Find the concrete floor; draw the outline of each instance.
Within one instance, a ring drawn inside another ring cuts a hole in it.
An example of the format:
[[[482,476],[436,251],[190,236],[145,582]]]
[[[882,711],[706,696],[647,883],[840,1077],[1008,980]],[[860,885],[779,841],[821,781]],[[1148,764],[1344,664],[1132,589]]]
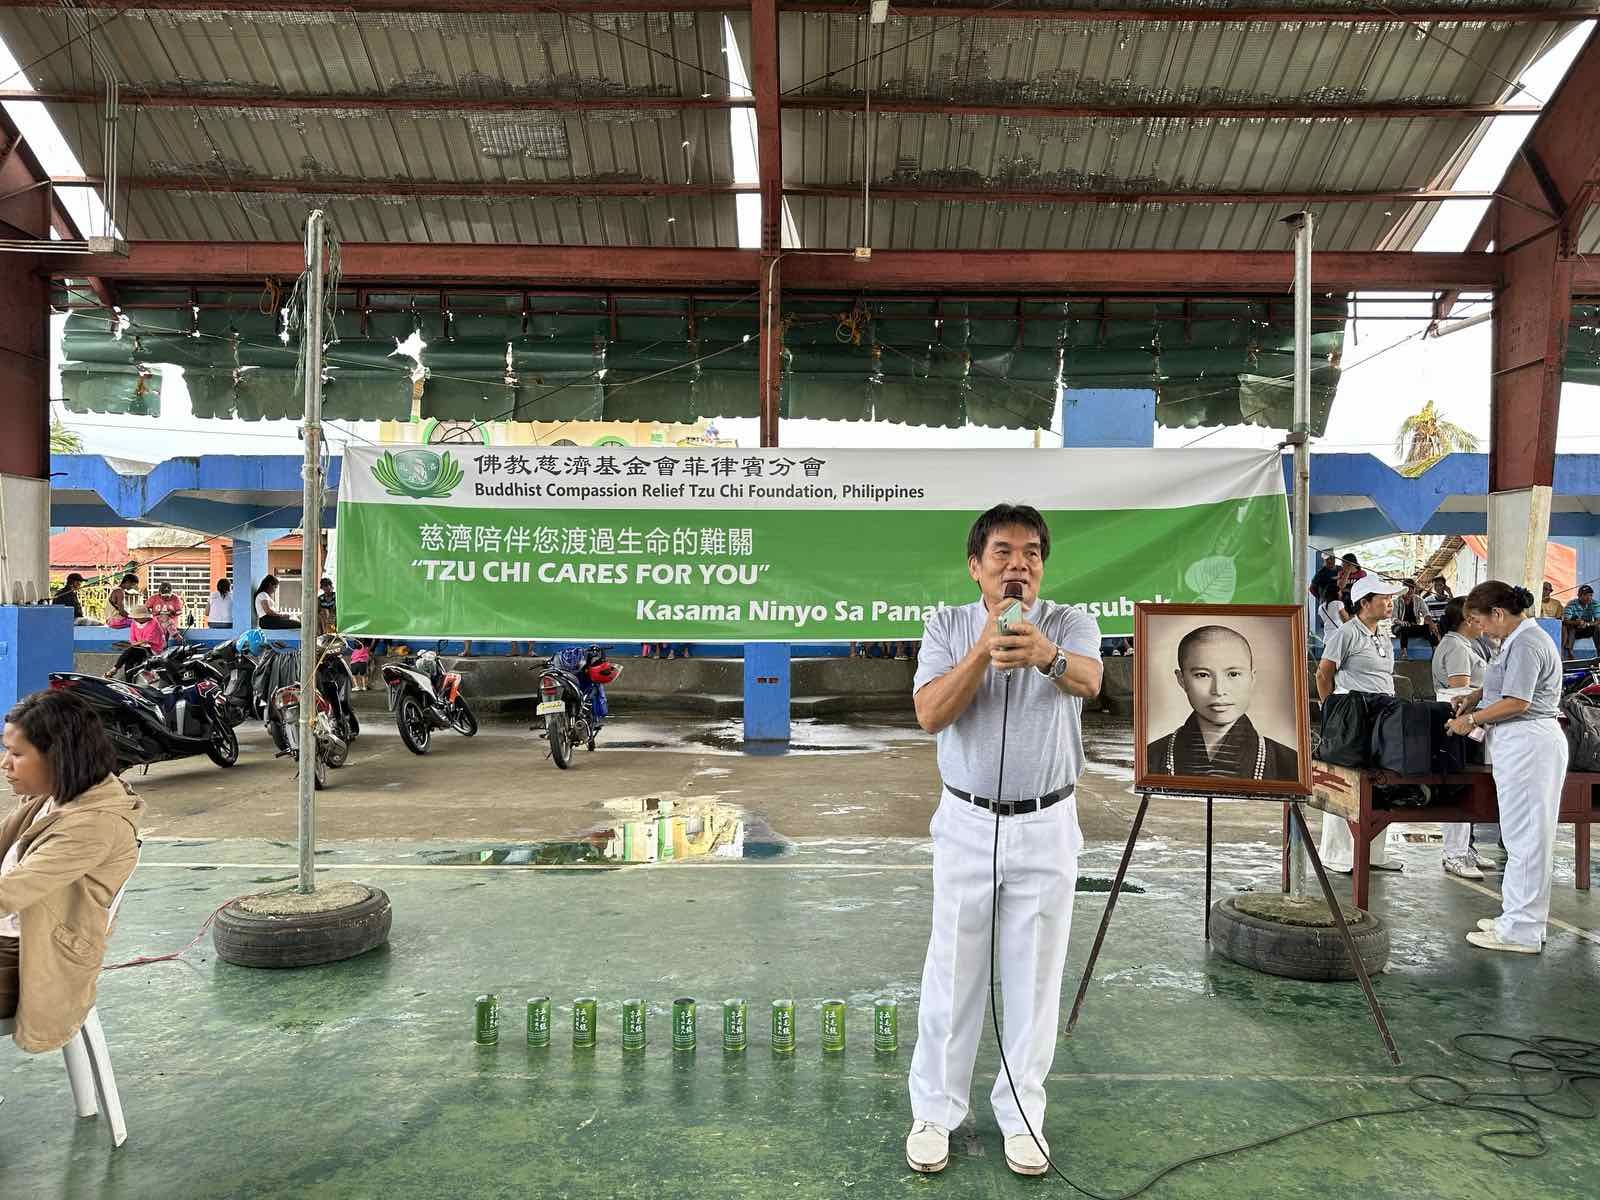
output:
[[[945,1177],[913,1178],[900,1157],[909,1115],[905,1089],[931,892],[926,825],[934,776],[930,740],[904,726],[808,727],[790,756],[754,759],[729,749],[726,727],[618,722],[600,751],[561,774],[524,735],[492,728],[471,743],[445,734],[421,761],[376,728],[320,802],[322,868],[386,888],[396,907],[390,946],[345,964],[290,973],[254,972],[214,962],[208,940],[177,962],[106,974],[99,999],[129,1117],[130,1143],[113,1154],[102,1122],[73,1119],[60,1056],[0,1051],[0,1195],[35,1198],[370,1197],[836,1197],[1017,1195],[1065,1185],[1015,1180],[1004,1167],[986,1096],[999,1062],[990,1036],[980,1049],[973,1124],[959,1132]],[[1461,932],[1495,909],[1493,876],[1481,889],[1442,876],[1435,846],[1408,846],[1406,875],[1377,879],[1373,908],[1393,925],[1394,961],[1377,983],[1406,1066],[1389,1066],[1355,985],[1307,985],[1255,975],[1209,954],[1202,937],[1201,805],[1157,803],[1130,877],[1077,1035],[1059,1042],[1045,1131],[1061,1164],[1080,1184],[1109,1195],[1176,1158],[1338,1112],[1407,1103],[1409,1075],[1433,1071],[1483,1082],[1496,1074],[1452,1049],[1452,1036],[1474,1030],[1597,1036],[1600,904],[1573,891],[1570,834],[1558,848],[1552,937],[1541,959],[1489,955],[1466,946]],[[1156,1186],[1153,1196],[1593,1197],[1600,1168],[1594,1125],[1548,1119],[1549,1155],[1510,1165],[1471,1144],[1496,1119],[1443,1110],[1331,1128],[1282,1146],[1186,1170]],[[150,803],[150,838],[110,953],[113,960],[177,949],[222,902],[293,874],[293,777],[247,742],[245,762],[227,775],[207,765],[167,764],[137,784]],[[780,855],[616,869],[457,866],[483,848],[569,837],[606,819],[605,800],[660,793],[715,797],[748,809],[753,835],[782,845]],[[1093,766],[1082,790],[1086,877],[1111,874],[1132,813],[1127,726],[1101,720],[1091,730]],[[1273,885],[1277,806],[1219,804],[1218,892]],[[798,998],[800,1052],[778,1059],[767,1048],[765,1008],[776,994]],[[716,1004],[731,994],[750,999],[752,1045],[741,1057],[722,1053]],[[617,1006],[626,994],[650,999],[650,1046],[641,1058],[620,1052]],[[849,1051],[825,1058],[817,1041],[817,1006],[834,994],[850,1000]],[[887,1057],[870,1050],[870,1001],[880,994],[901,1000],[901,1050]],[[681,994],[705,1001],[697,1053],[671,1052],[668,1007]],[[524,997],[552,994],[557,1010],[552,1047],[529,1051],[520,1033]],[[1078,895],[1067,989],[1073,990],[1106,896]],[[495,990],[506,1006],[498,1048],[472,1045],[472,998]],[[600,1046],[580,1052],[569,1041],[572,996],[601,997]]]

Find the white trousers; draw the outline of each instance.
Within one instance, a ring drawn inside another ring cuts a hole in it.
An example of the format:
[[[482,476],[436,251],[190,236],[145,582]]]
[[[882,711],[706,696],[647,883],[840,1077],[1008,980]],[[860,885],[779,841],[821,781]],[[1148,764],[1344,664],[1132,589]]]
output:
[[[999,893],[996,956],[1002,1000],[1003,1047],[1022,1107],[1019,1113],[1003,1068],[998,1075],[990,1100],[1000,1129],[1007,1135],[1027,1132],[1021,1114],[1042,1135],[1046,1081],[1056,1049],[1062,984],[1082,841],[1074,799],[1066,799],[1040,813],[999,817]],[[976,1054],[987,1006],[993,888],[992,871],[996,816],[944,792],[930,827],[934,848],[932,929],[923,973],[917,1039],[908,1080],[913,1117],[954,1130],[966,1118]]]
[[[1561,791],[1568,763],[1568,743],[1556,720],[1538,719],[1490,725],[1491,767],[1498,797],[1501,836],[1507,855],[1502,884],[1502,912],[1496,925],[1500,940],[1538,947],[1544,938],[1550,903],[1553,854]]]
[[[1339,872],[1351,872],[1354,864],[1354,841],[1347,820],[1324,812],[1319,843],[1319,854],[1326,869]],[[1390,850],[1400,847],[1402,836],[1397,826],[1391,825],[1373,838],[1370,844],[1370,865],[1383,866],[1390,862]]]
[[[1472,854],[1472,824],[1468,822],[1440,823],[1443,836],[1442,856],[1443,860],[1468,856]]]

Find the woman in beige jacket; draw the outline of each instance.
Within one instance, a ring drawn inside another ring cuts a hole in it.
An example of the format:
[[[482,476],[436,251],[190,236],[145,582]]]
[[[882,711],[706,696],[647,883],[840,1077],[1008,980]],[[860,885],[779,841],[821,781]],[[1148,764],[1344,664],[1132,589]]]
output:
[[[16,1016],[15,1043],[24,1050],[38,1053],[60,1048],[74,1036],[94,1002],[96,982],[107,940],[109,904],[134,870],[138,854],[137,816],[144,803],[114,773],[116,754],[98,717],[80,700],[65,691],[43,691],[23,699],[5,717],[1,766],[17,803],[0,823],[0,1017]]]

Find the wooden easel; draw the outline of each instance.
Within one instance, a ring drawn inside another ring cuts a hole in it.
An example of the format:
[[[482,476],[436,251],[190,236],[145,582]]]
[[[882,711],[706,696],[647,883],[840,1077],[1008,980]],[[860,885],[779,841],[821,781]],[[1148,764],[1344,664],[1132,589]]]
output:
[[[1330,884],[1323,864],[1302,812],[1303,800],[1272,796],[1271,800],[1284,804],[1290,820],[1301,836],[1325,899],[1345,946],[1366,999],[1369,1011],[1394,1065],[1401,1066],[1401,1059],[1366,970]],[[1140,790],[1141,802],[1124,849],[1066,1026],[1069,1037],[1077,1022],[1148,808],[1152,794],[1198,798],[1189,793]],[[1213,797],[1206,796],[1205,932],[1209,942],[1213,863]]]

